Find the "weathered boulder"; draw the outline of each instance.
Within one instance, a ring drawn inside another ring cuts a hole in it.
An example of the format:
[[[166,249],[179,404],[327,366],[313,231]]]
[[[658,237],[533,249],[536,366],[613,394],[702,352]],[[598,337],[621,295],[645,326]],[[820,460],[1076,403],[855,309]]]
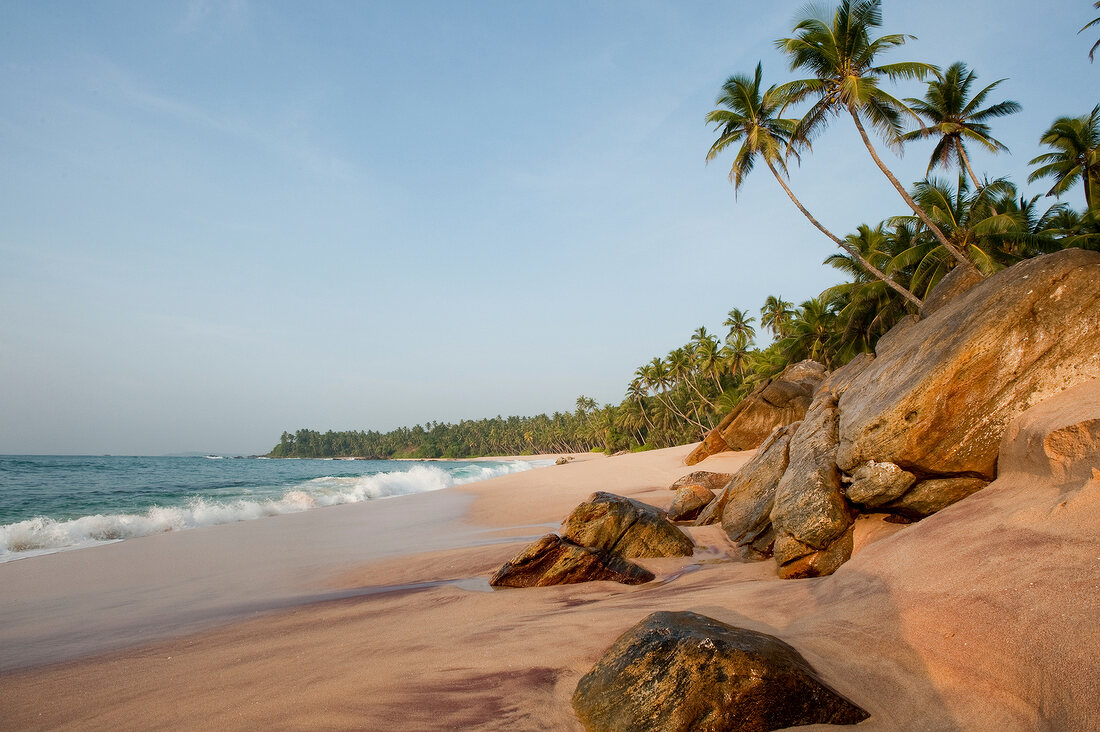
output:
[[[738,730],[759,732],[809,724],[856,724],[870,715],[826,685],[797,650],[773,636],[728,625],[693,612],[654,612],[618,638],[592,670],[579,683],[571,701],[579,719],[588,731],[611,731],[712,732]]]
[[[898,498],[882,506],[880,510],[913,519],[924,518],[974,493],[988,485],[989,481],[980,478],[966,477],[940,478],[921,481]]]
[[[833,557],[841,548],[831,546],[841,538],[853,521],[852,511],[841,489],[840,475],[836,465],[837,435],[837,397],[831,390],[820,392],[801,424],[792,436],[789,447],[789,462],[776,490],[771,519],[777,539],[773,551],[782,576],[784,565],[796,562],[805,567],[832,566],[832,561],[824,562],[807,559],[808,554],[824,552]],[[842,561],[850,556],[850,546]]]
[[[734,474],[726,473],[721,473],[702,470],[698,470],[690,473],[679,478],[669,486],[669,490],[678,490],[684,486],[693,485],[699,485],[713,491],[720,491],[727,485],[732,478]]]
[[[576,544],[618,554],[624,557],[651,557],[692,556],[694,545],[690,538],[668,520],[664,512],[652,506],[627,498],[604,492],[595,492],[583,503],[577,506],[563,524],[562,537]]]
[[[1008,464],[1013,470],[1050,480],[1056,485],[1100,479],[1100,380],[1092,380],[1072,388],[1030,409],[1011,424],[1004,437],[999,457],[999,465]]]
[[[788,449],[791,438],[801,424],[797,422],[782,428],[778,429],[759,450],[756,456],[743,467],[729,487],[721,519],[723,530],[734,543],[748,550],[753,557],[760,558],[770,556],[774,537],[770,516],[777,487],[788,465]]]
[[[928,317],[957,297],[983,281],[983,276],[974,267],[956,266],[941,279],[924,300],[921,307],[921,317]]]
[[[778,564],[777,573],[781,579],[795,579],[826,576],[834,572],[851,557],[854,546],[854,524],[838,538],[832,541],[825,549],[821,550],[799,541],[788,535],[780,535],[773,546],[776,558],[790,557]]]
[[[888,503],[898,498],[913,486],[917,477],[893,463],[869,461],[857,467],[851,474],[852,481],[845,492],[851,502],[867,508],[874,508]]]
[[[809,359],[789,366],[777,376],[756,389],[744,399],[705,437],[703,441],[685,460],[686,464],[693,465],[714,454],[729,450],[746,450],[756,448],[777,428],[802,419],[811,402],[815,391],[828,372],[823,365]]]
[[[1100,253],[1071,249],[1027,260],[995,274],[943,303],[899,335],[856,380],[840,400],[838,465],[847,472],[868,461],[891,462],[923,479],[942,477],[994,477],[1000,440],[1009,422],[1031,406],[1077,384],[1100,376]]]
[[[686,485],[679,489],[668,511],[668,518],[672,521],[692,521],[698,516],[702,509],[715,499],[715,493],[702,485]]]
[[[498,570],[490,580],[490,585],[496,587],[532,587],[606,580],[632,585],[648,582],[654,579],[653,573],[616,555],[576,545],[554,534],[549,534],[528,547]]]

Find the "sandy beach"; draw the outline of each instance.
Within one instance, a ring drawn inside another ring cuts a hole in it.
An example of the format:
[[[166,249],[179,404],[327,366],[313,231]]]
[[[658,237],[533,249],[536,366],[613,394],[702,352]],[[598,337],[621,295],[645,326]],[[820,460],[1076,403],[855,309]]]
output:
[[[530,541],[556,528],[573,506],[598,489],[668,507],[670,482],[691,470],[682,464],[690,446],[606,458],[597,456],[442,491],[126,541],[106,546],[27,559],[0,566],[0,727],[7,729],[286,728],[580,730],[569,703],[576,684],[620,633],[654,610],[687,610],[778,636],[800,650],[829,684],[871,712],[861,729],[1090,729],[1099,719],[1096,618],[1100,609],[1100,479],[1060,485],[1022,457],[988,489],[908,527],[868,517],[857,522],[855,557],[829,578],[778,581],[773,562],[741,562],[719,526],[686,528],[699,547],[691,558],[642,560],[658,580],[633,587],[604,582],[533,589],[490,590],[487,576]],[[733,473],[753,452],[713,455],[697,468]]]

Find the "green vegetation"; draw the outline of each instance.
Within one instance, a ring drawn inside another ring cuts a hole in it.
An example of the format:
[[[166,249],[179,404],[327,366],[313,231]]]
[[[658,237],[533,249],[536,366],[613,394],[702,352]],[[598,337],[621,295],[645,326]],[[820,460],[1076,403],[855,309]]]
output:
[[[843,0],[832,15],[812,9],[777,46],[789,56],[792,70],[807,71],[811,77],[764,88],[761,64],[752,75],[732,75],[722,86],[715,108],[704,120],[715,125],[718,136],[706,156],[707,162],[736,147],[729,177],[737,192],[756,163],[762,161],[800,212],[840,250],[824,260],[847,279],[797,306],[778,295],[769,296],[759,310],[761,329],[770,333],[769,343],[757,344],[756,316],[738,308],[731,309],[722,325],[729,330],[722,339],[698,327],[685,343],[637,368],[620,404],[602,406],[582,395],[572,412],[423,425],[387,432],[285,432],[272,457],[468,457],[481,455],[654,449],[698,440],[753,389],[790,364],[810,357],[834,369],[862,352],[872,351],[879,337],[906,315],[918,315],[921,302],[948,272],[962,265],[986,276],[1026,258],[1074,246],[1100,251],[1100,105],[1080,117],[1058,117],[1039,139],[1051,151],[1032,159],[1030,180],[1053,179],[1047,196],[1059,197],[1083,185],[1086,207],[1080,212],[1061,202],[1042,210],[1039,195],[1027,199],[1008,178],[978,178],[965,146],[972,143],[992,152],[1009,152],[993,135],[988,122],[1020,110],[1018,102],[1004,101],[983,106],[1002,79],[971,95],[977,76],[960,60],[942,71],[924,62],[880,63],[879,56],[912,38],[903,34],[871,36],[882,23],[880,0]],[[833,117],[850,116],[869,154],[911,211],[875,224],[864,223],[843,238],[832,233],[813,217],[789,188],[789,158],[797,161]],[[936,141],[925,178],[906,190],[880,158],[866,130],[868,125],[893,149],[921,140]],[[901,79],[927,80],[924,98],[899,100],[885,90],[883,84]],[[937,167],[958,170],[951,180],[930,176]],[[783,116],[805,100],[811,105],[799,118]]]

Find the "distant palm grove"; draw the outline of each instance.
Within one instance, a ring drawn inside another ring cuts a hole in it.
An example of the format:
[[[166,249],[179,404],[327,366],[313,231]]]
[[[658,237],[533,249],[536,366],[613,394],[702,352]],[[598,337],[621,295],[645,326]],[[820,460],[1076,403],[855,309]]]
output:
[[[275,457],[445,457],[650,449],[697,441],[746,395],[790,364],[810,357],[833,369],[862,352],[872,351],[879,337],[906,315],[919,316],[921,301],[950,270],[963,266],[984,277],[1024,259],[1065,248],[1100,249],[1100,104],[1056,118],[1037,138],[1048,151],[1032,159],[1029,182],[1046,181],[1046,196],[1024,197],[1008,178],[977,175],[968,149],[1007,153],[990,124],[1021,109],[1017,102],[996,98],[1003,79],[981,86],[978,74],[961,60],[942,68],[921,61],[882,62],[882,56],[912,38],[903,34],[875,35],[882,22],[880,0],[845,0],[834,10],[820,15],[812,7],[776,45],[803,78],[765,86],[763,66],[726,80],[706,121],[715,126],[716,139],[705,157],[709,162],[730,154],[730,179],[737,191],[757,164],[762,164],[795,206],[836,250],[824,260],[846,278],[843,282],[798,305],[770,295],[757,312],[730,309],[720,338],[700,326],[683,345],[638,367],[620,404],[602,406],[582,395],[572,411],[534,417],[501,417],[403,428],[389,432],[286,432],[270,454]],[[788,163],[810,153],[810,144],[832,123],[855,125],[868,154],[905,206],[904,213],[840,236],[826,229],[800,201],[791,185]],[[933,144],[925,178],[906,188],[883,161],[873,136],[895,151],[920,140]],[[896,80],[918,80],[925,83],[924,97],[898,99],[886,90]],[[1084,209],[1048,199],[1079,190],[1084,194]],[[757,345],[757,334],[768,333],[767,345]],[[1100,16],[1079,31],[1100,27]]]

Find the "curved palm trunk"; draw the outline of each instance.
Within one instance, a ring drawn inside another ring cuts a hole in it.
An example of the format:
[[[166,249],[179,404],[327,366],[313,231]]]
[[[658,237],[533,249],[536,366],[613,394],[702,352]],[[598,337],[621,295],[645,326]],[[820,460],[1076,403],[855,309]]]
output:
[[[840,239],[818,222],[801,203],[786,184],[771,162],[766,160],[767,165],[787,195],[806,218],[820,231],[860,263],[867,271],[893,289],[919,309],[923,302],[907,289],[903,287],[864,258],[859,252],[847,242]]]
[[[929,229],[940,243],[963,265],[975,269],[975,265],[956,247],[952,245],[940,229],[908,193],[877,154],[856,111],[849,106],[849,111],[860,135],[873,160],[913,211]]]
[[[981,189],[981,185],[971,166],[970,162],[964,148],[960,143],[957,147],[958,155],[971,179],[975,186],[975,190]]]

